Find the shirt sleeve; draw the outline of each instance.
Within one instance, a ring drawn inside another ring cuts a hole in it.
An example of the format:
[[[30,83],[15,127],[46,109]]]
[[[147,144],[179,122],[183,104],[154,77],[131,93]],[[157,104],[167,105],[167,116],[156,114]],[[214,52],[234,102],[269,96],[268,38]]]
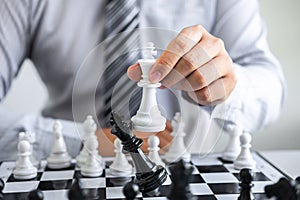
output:
[[[216,8],[215,25],[213,29],[212,34],[222,39],[225,43],[225,47],[233,61],[234,68],[238,78],[237,84],[233,92],[225,103],[216,106],[214,116],[223,125],[227,123],[235,123],[241,125],[245,131],[255,132],[277,119],[279,115],[285,95],[284,92],[285,87],[283,74],[279,63],[270,51],[267,43],[266,34],[266,29],[259,13],[258,0],[219,0]]]
[[[41,0],[0,0],[0,101],[5,97],[14,79],[17,75],[25,59],[30,56],[30,50],[31,46],[34,42],[34,37],[37,25],[42,15],[45,1]],[[20,131],[28,131],[36,133],[36,142],[34,146],[34,149],[40,159],[44,159],[48,156],[51,149],[53,137],[52,127],[54,122],[54,119],[44,117],[38,114],[21,114],[0,104],[0,160],[15,160],[17,157],[18,136]],[[76,126],[73,122],[62,120],[61,121],[64,128],[63,133],[68,150],[68,151],[73,157],[77,155],[81,146],[81,138],[79,133],[80,126]]]
[[[4,98],[8,91],[11,85],[14,78],[17,74],[25,58],[28,51],[30,31],[29,21],[30,15],[30,6],[29,1],[23,0],[1,0],[0,3],[0,70],[0,101]]]

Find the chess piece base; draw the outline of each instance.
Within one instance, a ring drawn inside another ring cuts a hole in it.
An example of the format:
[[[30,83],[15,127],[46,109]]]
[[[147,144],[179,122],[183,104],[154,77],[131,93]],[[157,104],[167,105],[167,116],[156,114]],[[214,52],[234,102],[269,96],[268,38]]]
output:
[[[52,169],[60,169],[69,167],[71,164],[71,157],[66,153],[62,153],[64,154],[55,154],[49,155],[51,156],[47,159],[48,165],[48,167]]]
[[[25,169],[16,169],[13,171],[13,175],[15,179],[20,180],[26,180],[35,178],[37,175],[37,169],[34,167],[30,167],[32,168],[26,169],[26,171],[23,170]]]

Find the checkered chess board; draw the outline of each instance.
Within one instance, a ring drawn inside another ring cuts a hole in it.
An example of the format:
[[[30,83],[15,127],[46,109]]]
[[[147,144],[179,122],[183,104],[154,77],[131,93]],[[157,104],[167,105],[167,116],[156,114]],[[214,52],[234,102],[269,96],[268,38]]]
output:
[[[190,182],[190,187],[192,194],[202,199],[210,199],[231,200],[236,199],[239,195],[239,171],[234,170],[232,163],[223,162],[218,154],[211,154],[206,156],[192,155],[192,163],[194,170]],[[5,200],[19,199],[17,200],[27,199],[29,191],[38,188],[42,190],[46,200],[62,200],[67,199],[67,194],[76,176],[80,176],[80,172],[74,161],[71,167],[61,170],[52,170],[47,167],[46,161],[42,161],[36,178],[32,180],[22,181],[14,180],[12,172],[16,162],[3,162],[0,167],[0,176],[5,182],[5,186],[3,192]],[[124,197],[122,193],[123,185],[134,179],[134,174],[127,177],[115,177],[110,174],[108,166],[112,163],[112,158],[104,158],[106,165],[102,175],[96,178],[88,178],[80,177],[83,184],[84,192],[88,194],[93,199],[123,199]],[[277,181],[284,176],[281,172],[271,165],[259,155],[253,152],[253,156],[257,163],[257,167],[254,171],[254,186],[252,190],[256,199],[266,199],[264,192],[264,187]],[[170,189],[172,176],[169,176],[164,184],[160,188],[160,193],[158,197],[145,197],[141,194],[137,195],[139,199],[165,199]]]

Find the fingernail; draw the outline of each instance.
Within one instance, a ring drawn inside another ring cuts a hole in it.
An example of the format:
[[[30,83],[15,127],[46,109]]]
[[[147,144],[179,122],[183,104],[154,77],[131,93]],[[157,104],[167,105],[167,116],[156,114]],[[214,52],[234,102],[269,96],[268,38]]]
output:
[[[150,81],[154,83],[159,82],[161,77],[161,73],[158,71],[156,71],[152,73],[151,74],[149,78]]]

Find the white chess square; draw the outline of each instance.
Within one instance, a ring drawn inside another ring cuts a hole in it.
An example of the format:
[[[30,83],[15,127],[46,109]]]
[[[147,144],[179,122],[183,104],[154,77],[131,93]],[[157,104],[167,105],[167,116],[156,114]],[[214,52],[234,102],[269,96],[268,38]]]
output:
[[[72,170],[65,170],[61,171],[46,171],[42,174],[41,181],[58,180],[64,180],[73,179],[74,173],[74,171]]]
[[[229,172],[234,173],[239,173],[240,171],[241,170],[237,170],[235,169],[233,164],[224,164],[224,166]],[[255,172],[259,172],[261,171],[256,168],[251,171]]]
[[[200,155],[198,156],[193,156],[192,158],[192,162],[194,165],[201,166],[220,165],[224,164],[219,160],[217,155],[205,156],[206,155],[200,156]]]
[[[4,190],[3,188],[3,193],[7,193],[24,192],[28,192],[37,188],[39,183],[39,181],[26,181],[22,182],[7,182],[5,185]]]
[[[264,193],[264,187],[267,185],[275,184],[271,181],[254,181],[252,182],[254,185],[252,189],[252,193]]]
[[[43,191],[44,196],[44,200],[68,200],[68,190],[45,190],[47,191]]]
[[[172,182],[169,176],[168,175],[166,181],[161,185],[171,185],[172,183]]]
[[[86,189],[99,188],[105,188],[106,184],[106,182],[105,178],[101,178],[101,177],[99,178],[83,178],[79,179],[81,180],[83,186],[82,187]]]
[[[0,167],[0,178],[4,181],[6,182],[11,174],[12,174],[12,172],[15,166],[15,162],[8,162],[6,163],[2,163]]]
[[[213,193],[207,184],[203,183],[191,183],[190,186],[191,193],[194,195],[208,195],[213,194]]]
[[[168,200],[167,197],[143,197],[143,199],[148,200]]]
[[[220,195],[216,195],[215,197],[219,200],[233,200],[238,198],[239,196],[239,194],[224,194]]]
[[[118,199],[125,198],[125,196],[123,194],[123,187],[107,187],[106,190],[106,199]],[[142,196],[142,195],[140,192],[137,196],[137,198],[143,197]]]
[[[203,179],[204,179],[206,183],[235,183],[239,182],[237,178],[232,174],[230,173],[225,173],[222,172],[218,173],[202,173],[201,175]]]

